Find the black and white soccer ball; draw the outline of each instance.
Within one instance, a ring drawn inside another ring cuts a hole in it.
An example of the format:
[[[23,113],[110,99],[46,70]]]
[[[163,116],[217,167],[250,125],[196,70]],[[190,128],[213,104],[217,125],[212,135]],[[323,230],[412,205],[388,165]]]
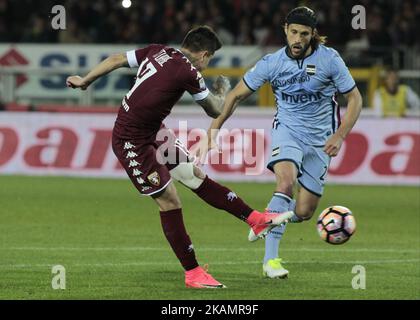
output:
[[[356,228],[356,222],[351,210],[345,207],[341,206],[331,206],[322,211],[318,218],[317,223],[317,230],[321,239],[331,244],[342,244],[348,241],[355,232]]]

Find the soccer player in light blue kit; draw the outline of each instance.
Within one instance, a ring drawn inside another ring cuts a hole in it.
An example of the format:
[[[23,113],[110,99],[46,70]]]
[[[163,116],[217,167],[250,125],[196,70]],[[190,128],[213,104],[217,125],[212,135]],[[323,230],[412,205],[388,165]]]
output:
[[[246,98],[268,81],[271,85],[276,99],[277,111],[273,122],[272,133],[271,157],[266,166],[276,174],[276,189],[268,206],[268,211],[275,212],[295,211],[289,222],[299,222],[310,219],[314,213],[322,196],[326,177],[331,158],[337,155],[345,138],[353,127],[359,116],[362,105],[362,99],[359,91],[343,60],[334,49],[324,46],[324,38],[320,37],[316,29],[317,19],[314,11],[306,7],[299,7],[294,9],[287,15],[284,29],[288,45],[276,52],[265,56],[253,67],[227,96],[222,114],[212,122],[207,141],[201,141],[199,146],[191,150],[202,161],[210,149],[217,147],[216,140],[218,130],[232,114],[239,102]],[[278,255],[280,239],[285,231],[286,224],[272,228],[266,237],[263,270],[265,276],[272,278],[286,278],[289,272],[282,265]],[[346,113],[341,123],[336,96],[337,92],[344,95],[348,103]],[[300,186],[296,202],[293,198],[293,190],[297,180]],[[253,241],[258,238],[250,231],[249,240]]]

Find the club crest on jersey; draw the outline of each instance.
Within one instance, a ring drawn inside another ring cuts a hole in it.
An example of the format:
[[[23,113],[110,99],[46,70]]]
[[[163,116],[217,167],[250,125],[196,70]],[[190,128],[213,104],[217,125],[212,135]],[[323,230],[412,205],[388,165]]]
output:
[[[159,186],[160,184],[160,177],[159,175],[156,171],[147,176],[148,181],[153,185],[155,186]]]
[[[315,75],[316,71],[316,66],[314,65],[307,65],[306,68],[306,73],[309,75]]]

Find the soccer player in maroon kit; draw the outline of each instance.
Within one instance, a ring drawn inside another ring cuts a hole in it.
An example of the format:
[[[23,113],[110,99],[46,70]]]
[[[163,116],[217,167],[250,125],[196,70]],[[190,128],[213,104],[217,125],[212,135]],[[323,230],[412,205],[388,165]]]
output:
[[[67,79],[67,86],[84,90],[96,79],[118,68],[125,67],[138,68],[135,84],[123,99],[113,131],[112,143],[113,151],[126,171],[132,182],[141,194],[151,196],[159,207],[163,231],[174,252],[185,270],[185,283],[187,287],[200,288],[222,288],[226,286],[217,281],[200,266],[196,259],[193,246],[184,226],[180,200],[172,178],[188,187],[207,203],[216,208],[225,210],[248,224],[257,236],[263,237],[271,228],[284,222],[291,216],[292,212],[276,214],[259,212],[252,209],[239,198],[234,192],[212,180],[194,165],[188,152],[172,132],[165,128],[163,121],[170,113],[173,107],[185,91],[189,92],[197,103],[202,106],[209,117],[216,118],[221,112],[225,95],[230,87],[229,81],[223,77],[218,78],[215,85],[216,95],[209,91],[200,73],[206,67],[216,51],[221,48],[221,42],[212,29],[206,26],[200,26],[190,31],[183,40],[180,50],[163,45],[155,44],[125,53],[112,55],[93,68],[85,77],[72,76]]]

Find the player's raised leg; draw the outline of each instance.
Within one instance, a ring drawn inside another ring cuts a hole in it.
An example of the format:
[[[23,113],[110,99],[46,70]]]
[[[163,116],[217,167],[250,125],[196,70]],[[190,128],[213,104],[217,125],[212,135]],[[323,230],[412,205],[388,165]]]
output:
[[[175,168],[171,170],[171,176],[188,187],[203,200],[210,205],[218,209],[224,210],[241,220],[245,221],[249,225],[254,236],[253,241],[265,236],[272,228],[282,223],[291,217],[293,213],[288,211],[281,213],[262,213],[249,207],[235,192],[211,179],[198,168],[191,163],[181,163]]]
[[[218,209],[224,210],[241,220],[245,221],[250,226],[255,237],[254,241],[262,237],[272,228],[289,218],[291,212],[270,214],[268,213],[261,213],[251,208],[234,192],[228,188],[210,179],[202,170],[192,163],[188,151],[171,131],[162,126],[160,136],[161,140],[154,142],[159,146],[159,150],[168,169],[172,177],[190,189],[205,202]]]

